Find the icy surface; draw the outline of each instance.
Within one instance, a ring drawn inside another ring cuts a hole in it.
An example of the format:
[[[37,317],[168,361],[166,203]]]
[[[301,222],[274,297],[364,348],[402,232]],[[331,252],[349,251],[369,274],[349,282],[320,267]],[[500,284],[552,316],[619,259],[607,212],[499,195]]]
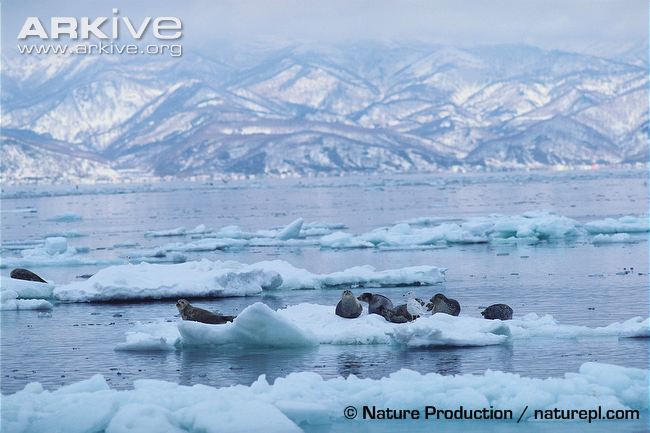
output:
[[[53,290],[55,286],[54,284],[22,280],[2,276],[0,279],[0,291],[10,290],[16,293],[19,298],[37,298],[44,299],[51,298]]]
[[[636,242],[636,240],[631,237],[629,233],[616,233],[611,235],[605,234],[599,234],[595,236],[591,241],[595,244],[620,243]]]
[[[0,293],[0,310],[51,310],[53,307],[51,303],[42,299],[18,299],[18,293],[11,290],[2,290]]]
[[[215,262],[204,260],[171,265],[142,263],[137,265],[125,265],[109,267],[101,270],[88,279],[56,287],[53,294],[59,300],[69,302],[83,302],[144,299],[157,299],[187,297],[211,297],[258,295],[263,289],[272,289],[282,283],[278,273],[267,272],[236,262]]]
[[[475,217],[463,219],[417,218],[386,227],[382,227],[363,234],[355,235],[343,232],[338,232],[322,237],[319,244],[324,248],[370,248],[375,247],[386,248],[476,243],[511,243],[518,242],[535,243],[546,240],[568,239],[593,234],[624,233],[637,233],[650,231],[650,227],[647,218],[628,216],[616,220],[610,219],[595,221],[583,225],[575,220],[549,212],[527,212],[520,215],[505,215],[495,214],[483,217]],[[597,240],[602,241],[602,237]]]
[[[212,346],[231,345],[243,347],[257,347],[261,346],[282,347],[308,346],[319,344],[347,345],[364,344],[389,344],[406,347],[467,346],[483,346],[501,344],[514,340],[536,338],[561,339],[612,337],[619,338],[650,337],[650,319],[635,318],[601,327],[592,327],[558,324],[552,316],[538,316],[534,313],[512,320],[504,321],[462,316],[457,317],[444,314],[427,315],[409,323],[394,324],[375,314],[367,314],[367,307],[358,319],[345,319],[334,315],[335,306],[302,303],[274,311],[262,303],[255,303],[245,309],[233,322],[222,325],[213,325],[191,322],[149,324],[127,334],[127,341],[117,346],[116,350],[169,350],[186,346]]]
[[[641,233],[650,231],[650,226],[648,217],[643,217],[625,216],[618,219],[608,218],[601,220],[593,221],[585,224],[585,228],[589,233],[596,234],[627,233]]]
[[[349,429],[359,426],[356,421],[344,420],[341,410],[350,404],[360,410],[363,405],[372,404],[379,408],[416,408],[423,410],[426,405],[447,408],[479,409],[483,408],[508,409],[519,415],[527,404],[528,409],[522,421],[532,423],[532,415],[536,409],[591,409],[602,405],[604,410],[629,408],[645,412],[648,407],[648,371],[590,362],[582,365],[577,373],[565,373],[563,377],[541,379],[488,370],[483,373],[445,376],[435,373],[421,374],[405,368],[380,379],[361,379],[354,376],[326,380],[312,372],[293,373],[270,384],[262,374],[252,385],[215,388],[203,385],[185,386],[158,380],[135,380],[133,390],[119,391],[112,389],[101,375],[51,391],[45,391],[40,383],[33,382],[17,393],[3,396],[2,426],[4,431],[17,432],[140,432],[244,432],[257,431],[291,433],[314,426],[324,427],[343,420]],[[577,419],[574,423],[585,423]]]
[[[44,243],[35,245],[31,248],[21,249],[20,252],[21,257],[2,257],[0,264],[0,268],[41,266],[68,266],[112,264],[120,263],[124,260],[116,259],[98,259],[85,255],[88,249],[69,247],[66,237],[49,237],[44,240]]]
[[[48,221],[59,222],[74,222],[81,221],[83,218],[79,215],[75,213],[66,213],[62,214],[56,215],[48,219]]]
[[[108,267],[98,272],[89,279],[59,286],[54,291],[54,297],[62,301],[75,302],[192,297],[216,297],[258,295],[264,290],[275,290],[323,289],[350,286],[377,287],[407,285],[430,285],[443,282],[445,277],[445,269],[429,266],[419,266],[390,270],[378,271],[371,266],[359,266],[328,274],[315,274],[280,260],[259,262],[250,265],[232,261],[211,261],[204,259],[200,261],[166,265],[143,263]]]

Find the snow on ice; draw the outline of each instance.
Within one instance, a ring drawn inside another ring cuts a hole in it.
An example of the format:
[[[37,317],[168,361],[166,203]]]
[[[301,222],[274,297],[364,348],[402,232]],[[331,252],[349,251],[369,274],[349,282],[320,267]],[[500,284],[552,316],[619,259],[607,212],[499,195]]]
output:
[[[114,266],[103,269],[85,281],[79,281],[56,287],[53,294],[56,299],[69,302],[83,302],[144,299],[157,299],[187,297],[216,297],[258,295],[264,290],[324,289],[345,286],[375,287],[407,285],[430,285],[444,282],[445,269],[429,266],[417,266],[391,270],[378,271],[371,266],[358,266],[342,271],[325,274],[315,274],[280,260],[258,262],[250,265],[232,261],[212,261],[204,259],[199,261],[176,264],[153,264],[145,263]]]
[[[510,410],[519,415],[529,405],[522,422],[531,422],[534,411],[560,407],[564,409],[590,409],[601,406],[605,409],[636,409],[645,414],[648,408],[648,371],[592,362],[581,364],[578,372],[566,372],[563,377],[537,378],[523,377],[517,374],[488,370],[481,374],[441,375],[436,373],[422,374],[405,368],[380,379],[362,379],[354,376],[325,379],[313,372],[292,373],[271,383],[263,375],[249,386],[240,385],[218,388],[202,385],[185,386],[170,382],[147,379],[136,380],[132,390],[112,390],[102,374],[49,392],[38,382],[29,383],[23,390],[3,397],[2,425],[4,430],[12,433],[29,432],[101,432],[112,433],[136,431],[140,433],[179,432],[242,432],[257,431],[291,433],[343,423],[348,429],[359,427],[361,422],[343,419],[343,408],[351,405],[359,409],[370,402],[378,408],[403,407],[423,409],[428,405],[444,408],[493,409]],[[577,424],[584,427],[584,420],[562,422],[563,429]],[[408,426],[408,421],[399,421],[400,428]]]

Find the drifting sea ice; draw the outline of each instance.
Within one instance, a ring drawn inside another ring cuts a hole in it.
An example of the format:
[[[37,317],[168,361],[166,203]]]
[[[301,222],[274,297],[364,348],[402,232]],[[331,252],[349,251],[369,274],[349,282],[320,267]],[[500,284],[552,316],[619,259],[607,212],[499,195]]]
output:
[[[53,307],[51,303],[43,299],[18,299],[18,293],[12,290],[3,290],[0,293],[0,310],[51,310]]]
[[[360,407],[371,404],[379,408],[416,408],[422,410],[428,405],[440,408],[495,409],[512,411],[518,415],[528,406],[523,422],[531,422],[534,411],[560,407],[564,409],[591,409],[602,405],[603,409],[636,409],[643,413],[648,409],[648,371],[590,362],[582,364],[577,373],[569,372],[563,376],[543,379],[523,377],[517,374],[487,370],[483,374],[443,375],[433,373],[421,374],[405,368],[380,379],[361,379],[356,377],[325,379],[313,372],[293,373],[269,383],[263,374],[250,386],[239,385],[219,388],[204,385],[184,386],[175,383],[149,379],[135,380],[133,390],[113,390],[101,375],[47,392],[39,383],[33,382],[17,393],[3,396],[2,426],[4,430],[14,433],[27,432],[87,432],[104,431],[108,433],[135,431],[140,433],[225,431],[232,432],[257,431],[291,433],[343,422],[349,430],[360,426],[360,421],[344,420],[342,411],[346,406]],[[584,420],[562,422],[563,428],[580,423],[584,426]],[[397,421],[400,428],[408,427],[408,422]]]
[[[583,226],[573,219],[547,212],[527,212],[521,215],[494,215],[461,219],[419,218],[400,223],[387,227],[383,227],[358,235],[354,235],[343,232],[337,232],[321,238],[320,245],[324,248],[404,247],[452,244],[477,243],[513,243],[521,241],[532,243],[552,239],[565,239],[592,234],[626,232],[638,233],[650,231],[647,219],[627,216],[616,220],[610,219],[588,223]]]
[[[430,285],[443,282],[445,277],[445,269],[429,266],[417,266],[391,270],[377,271],[373,266],[359,266],[328,274],[315,274],[280,260],[259,262],[250,265],[232,261],[213,261],[204,260],[177,264],[151,264],[147,263],[113,266],[101,270],[87,280],[74,282],[56,287],[53,292],[54,299],[69,302],[90,302],[120,300],[153,299],[188,297],[217,297],[258,295],[264,290],[287,290],[335,288],[342,286],[352,286],[374,287],[408,285]]]
[[[74,213],[66,213],[62,214],[56,215],[48,219],[47,221],[58,222],[75,222],[83,220],[81,219],[83,218],[79,215]]]
[[[66,237],[47,237],[43,243],[30,248],[20,250],[21,257],[2,257],[0,264],[0,268],[40,266],[74,266],[83,265],[112,264],[121,263],[122,260],[115,259],[95,259],[90,257],[84,256],[85,250],[69,246]]]
[[[383,344],[407,347],[427,347],[450,346],[463,347],[496,345],[515,340],[535,338],[561,339],[610,337],[621,338],[650,338],[650,319],[635,318],[601,327],[591,327],[559,324],[549,315],[540,317],[533,314],[507,321],[441,314],[425,316],[409,323],[397,324],[388,322],[381,316],[367,313],[367,309],[358,319],[345,319],[335,315],[334,306],[302,303],[274,311],[264,304],[256,303],[249,306],[231,323],[215,325],[186,321],[140,325],[126,334],[126,342],[116,345],[116,350],[144,351],[155,350],[171,350],[187,346],[200,347],[218,346],[253,347],[307,347],[322,344],[342,345],[373,344]]]
[[[616,233],[611,235],[605,234],[599,234],[595,236],[592,240],[592,244],[598,244],[619,243],[627,243],[638,242],[634,239],[627,233]]]

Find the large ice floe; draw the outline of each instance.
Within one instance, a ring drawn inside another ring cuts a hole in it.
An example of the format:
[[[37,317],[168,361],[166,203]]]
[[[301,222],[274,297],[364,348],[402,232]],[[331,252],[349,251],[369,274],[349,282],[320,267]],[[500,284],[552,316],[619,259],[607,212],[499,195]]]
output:
[[[358,234],[342,231],[346,227],[339,224],[305,223],[300,218],[284,227],[248,232],[237,226],[228,226],[216,231],[205,230],[194,235],[190,242],[175,242],[159,247],[165,251],[190,252],[211,251],[221,249],[257,246],[280,246],[293,247],[314,246],[331,249],[368,248],[426,248],[443,247],[454,244],[483,243],[527,243],[532,244],[542,241],[581,238],[592,240],[596,243],[635,242],[635,238],[628,238],[624,235],[630,233],[636,234],[650,231],[647,217],[624,216],[618,219],[609,218],[583,224],[573,219],[550,212],[538,211],[514,215],[493,214],[486,216],[466,218],[449,218],[429,217],[417,218]],[[157,236],[185,235],[190,233],[181,228],[158,232]]]
[[[88,251],[86,248],[69,247],[67,237],[48,237],[41,243],[37,243],[28,248],[20,249],[20,257],[2,257],[0,261],[0,268],[40,266],[67,266],[112,264],[124,262],[120,259],[100,259],[91,257],[87,255]]]
[[[166,237],[183,236],[192,238],[191,242],[178,242],[170,243],[161,247],[163,251],[193,252],[210,251],[221,249],[254,246],[317,246],[319,242],[319,237],[330,234],[334,231],[347,228],[344,224],[315,222],[305,223],[301,217],[284,226],[254,231],[246,231],[236,225],[226,226],[216,231],[207,228],[203,223],[192,230],[186,230],[183,226],[172,229],[146,232],[144,237]]]
[[[441,314],[425,316],[409,323],[396,324],[388,322],[380,315],[363,313],[358,319],[345,319],[335,315],[334,306],[302,303],[274,311],[264,304],[256,303],[246,308],[233,322],[221,325],[212,325],[188,321],[141,324],[126,334],[126,341],[116,346],[116,350],[144,351],[151,350],[172,350],[195,346],[276,347],[314,346],[321,344],[344,345],[371,344],[387,344],[405,347],[468,346],[482,346],[504,344],[517,339],[542,338],[557,339],[613,337],[620,338],[650,337],[650,319],[635,318],[601,327],[591,327],[559,324],[550,316],[540,316],[532,314],[506,321]]]
[[[416,266],[390,270],[378,271],[373,266],[359,266],[327,274],[316,274],[279,260],[246,264],[234,261],[213,261],[204,260],[175,264],[151,264],[147,263],[112,266],[101,270],[87,280],[74,282],[56,287],[53,291],[53,296],[56,300],[71,302],[93,302],[123,300],[157,299],[187,297],[219,297],[256,295],[265,290],[325,289],[346,286],[368,287],[430,285],[443,282],[445,278],[445,269],[432,266]]]
[[[594,409],[600,406],[604,410],[638,410],[644,418],[648,407],[648,370],[589,362],[581,365],[578,372],[566,372],[563,377],[537,378],[523,377],[517,374],[488,370],[481,374],[443,375],[435,373],[422,374],[411,370],[403,369],[379,379],[362,379],[354,376],[325,379],[313,372],[292,373],[271,383],[263,375],[249,386],[240,385],[218,388],[203,385],[183,386],[175,383],[148,379],[135,380],[133,390],[113,390],[101,374],[50,392],[37,382],[30,383],[21,391],[3,397],[2,423],[3,431],[15,433],[65,432],[70,433],[100,432],[113,433],[136,432],[140,433],[181,432],[211,433],[222,432],[240,433],[257,431],[287,433],[310,431],[328,431],[335,426],[344,431],[369,430],[383,426],[361,416],[363,406],[374,406],[380,409],[410,408],[421,411],[421,420],[392,420],[389,431],[404,430],[432,431],[455,421],[439,421],[424,418],[426,405],[440,409],[481,410],[485,408],[513,412],[512,419],[500,423],[513,425],[528,406],[520,421],[527,423],[535,422],[537,430],[543,426],[533,418],[536,410],[571,409]],[[576,426],[584,431],[596,428],[583,419],[550,424],[556,432]],[[344,418],[344,408],[350,406],[358,410],[357,421]],[[616,421],[615,427],[621,427],[627,421]],[[645,420],[634,421],[642,427]]]
[[[581,237],[592,235],[620,233],[642,233],[650,230],[647,218],[626,216],[617,220],[609,219],[582,224],[572,219],[549,212],[528,212],[521,215],[508,216],[495,214],[490,216],[447,220],[439,218],[418,218],[357,235],[337,231],[320,239],[320,246],[326,248],[371,248],[376,247],[385,248],[475,243],[515,243],[519,242],[534,243],[545,240],[554,240]],[[618,242],[624,241],[623,235],[609,239]],[[596,242],[606,242],[602,236],[596,238]]]
[[[44,299],[19,299],[19,294],[12,290],[3,290],[0,293],[0,310],[51,310],[53,307],[51,303]]]

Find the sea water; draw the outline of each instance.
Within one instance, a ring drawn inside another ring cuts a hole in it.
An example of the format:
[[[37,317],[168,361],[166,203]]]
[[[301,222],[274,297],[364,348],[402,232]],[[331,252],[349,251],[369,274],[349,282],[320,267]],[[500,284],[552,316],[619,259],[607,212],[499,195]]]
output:
[[[88,258],[117,259],[127,250],[150,248],[189,238],[145,238],[144,232],[202,225],[215,229],[234,224],[251,231],[286,225],[295,219],[344,224],[349,232],[360,233],[412,218],[425,217],[458,218],[547,210],[583,222],[610,217],[648,215],[647,173],[638,171],[609,171],[605,172],[377,176],[288,180],[264,180],[223,183],[170,183],[147,186],[42,187],[4,189],[2,204],[2,258],[18,256],[11,244],[36,242],[52,234],[69,235],[68,244],[86,250]],[[191,385],[199,383],[217,386],[252,383],[263,373],[270,380],[293,372],[314,371],[326,378],[350,375],[379,379],[402,368],[445,374],[479,373],[491,368],[533,377],[562,376],[588,360],[644,369],[648,366],[648,339],[520,339],[506,345],[466,348],[403,349],[391,346],[322,346],[308,349],[189,349],[167,352],[120,352],[113,349],[137,323],[180,320],[173,300],[149,302],[88,304],[57,304],[49,314],[32,311],[1,311],[1,391],[9,394],[36,380],[50,390],[100,373],[116,388],[131,388],[134,379],[155,378]],[[277,258],[313,272],[324,273],[367,264],[382,270],[417,265],[432,265],[447,268],[447,282],[431,287],[398,287],[373,290],[399,301],[409,290],[426,299],[439,291],[461,302],[462,315],[480,317],[481,308],[493,303],[508,303],[518,316],[529,313],[550,314],[560,323],[601,327],[636,316],[648,317],[648,233],[633,235],[633,242],[596,245],[581,237],[514,245],[476,244],[409,250],[327,250],[316,247],[256,247],[186,254],[187,259],[234,260],[249,263]],[[274,309],[302,302],[335,305],[341,295],[339,290],[280,291],[251,297],[195,300],[195,305],[233,315],[259,300]],[[30,269],[48,280],[66,284],[105,266],[39,266]]]

